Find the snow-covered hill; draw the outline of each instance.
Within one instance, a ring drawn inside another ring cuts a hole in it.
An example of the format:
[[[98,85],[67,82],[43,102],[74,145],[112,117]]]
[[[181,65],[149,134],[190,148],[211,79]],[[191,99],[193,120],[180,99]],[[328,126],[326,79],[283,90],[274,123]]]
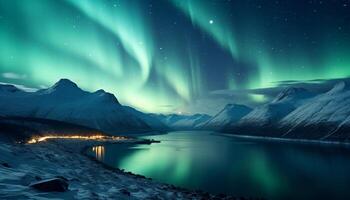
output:
[[[109,133],[121,133],[171,129],[176,130],[220,130],[237,134],[271,136],[277,137],[344,140],[350,137],[350,90],[344,82],[335,85],[333,89],[325,93],[316,95],[302,88],[287,88],[277,95],[275,99],[269,103],[257,107],[252,110],[244,105],[230,104],[213,117],[205,114],[185,115],[172,114],[168,115],[158,114],[147,114],[130,107],[121,105],[113,94],[100,90],[92,93],[82,90],[75,83],[63,78],[51,87],[33,92],[25,92],[11,85],[0,85],[0,116],[7,116],[27,117],[49,119],[72,123],[89,127]]]
[[[340,131],[344,133],[344,128],[348,128],[350,124],[349,125],[350,109],[350,92],[343,81],[334,86],[334,88],[327,92],[319,95],[315,97],[311,100],[303,104],[286,116],[280,121],[280,127],[288,127],[288,131],[284,136],[293,137],[303,137],[307,136],[314,137],[318,137],[322,136],[323,139],[330,138],[337,135]]]
[[[235,123],[250,112],[252,109],[246,106],[237,104],[227,104],[223,109],[209,120],[203,124],[199,124],[198,127],[202,129],[222,129],[222,128],[230,125]]]
[[[350,90],[343,81],[327,92],[322,94],[315,95],[302,88],[287,88],[283,91],[270,103],[257,107],[232,126],[224,127],[223,131],[237,134],[267,136],[302,139],[341,140],[349,140],[350,134]]]
[[[139,111],[134,108],[128,106],[124,106],[124,109],[128,112],[136,116],[142,120],[149,126],[153,129],[156,130],[160,130],[160,131],[164,130],[168,130],[170,128],[159,119],[155,115],[141,112],[142,111]]]
[[[169,115],[153,115],[155,116],[171,129],[180,130],[189,130],[196,129],[201,126],[200,125],[200,124],[204,124],[206,122],[210,119],[211,119],[211,116],[205,114],[185,115],[171,114]]]
[[[238,124],[242,126],[250,126],[254,125],[265,126],[276,123],[295,109],[309,99],[313,97],[313,94],[302,88],[297,88],[289,87],[291,88],[286,88],[281,92],[277,96],[272,102],[257,107],[239,121]]]
[[[130,108],[126,108],[120,104],[114,95],[101,90],[91,93],[80,89],[76,84],[66,79],[62,79],[50,88],[40,90],[36,92],[25,92],[18,89],[13,86],[5,85],[0,85],[0,115],[7,116],[11,116],[32,117],[50,119],[82,125],[100,130],[109,133],[115,133],[139,131],[149,131],[153,129],[139,116],[135,114],[139,111],[130,112]]]

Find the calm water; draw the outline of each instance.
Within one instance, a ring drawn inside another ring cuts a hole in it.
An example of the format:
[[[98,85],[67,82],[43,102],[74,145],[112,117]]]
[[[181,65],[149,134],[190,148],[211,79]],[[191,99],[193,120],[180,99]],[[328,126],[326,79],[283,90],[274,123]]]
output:
[[[326,199],[350,199],[350,150],[339,147],[269,143],[265,142],[252,141],[212,134],[208,132],[172,132],[164,135],[146,136],[144,137],[158,140],[162,142],[149,145],[139,145],[133,146],[117,144],[95,147],[89,152],[109,165],[149,177],[164,182],[188,188],[199,189],[215,193],[226,193],[238,196],[264,197],[268,199]]]

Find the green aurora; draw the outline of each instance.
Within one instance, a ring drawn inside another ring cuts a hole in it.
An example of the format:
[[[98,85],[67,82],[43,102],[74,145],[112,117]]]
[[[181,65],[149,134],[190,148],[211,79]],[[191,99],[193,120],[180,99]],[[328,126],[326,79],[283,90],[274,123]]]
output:
[[[122,103],[133,106],[146,112],[173,112],[183,105],[190,104],[200,97],[215,90],[236,89],[251,89],[273,87],[286,80],[304,81],[316,79],[329,79],[344,78],[350,76],[350,30],[347,23],[350,19],[349,6],[342,1],[332,3],[313,1],[308,2],[276,1],[272,2],[267,0],[247,1],[162,0],[158,1],[144,0],[98,0],[64,0],[60,1],[48,0],[5,0],[0,3],[0,81],[35,88],[48,87],[61,78],[69,78],[83,88],[92,91],[102,88],[115,94]],[[260,101],[264,97],[251,95],[252,100]]]

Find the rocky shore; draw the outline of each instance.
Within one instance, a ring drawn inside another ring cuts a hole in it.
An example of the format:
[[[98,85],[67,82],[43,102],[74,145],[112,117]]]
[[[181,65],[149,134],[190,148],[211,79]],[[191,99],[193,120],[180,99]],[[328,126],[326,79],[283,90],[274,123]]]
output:
[[[35,144],[22,144],[4,143],[0,142],[0,199],[107,199],[250,199],[248,198],[237,198],[225,195],[215,195],[200,191],[193,191],[176,187],[171,185],[160,183],[140,175],[136,175],[129,172],[109,167],[84,154],[85,149],[95,145],[101,145],[100,142],[69,140],[51,140]],[[126,142],[134,142],[130,140]]]

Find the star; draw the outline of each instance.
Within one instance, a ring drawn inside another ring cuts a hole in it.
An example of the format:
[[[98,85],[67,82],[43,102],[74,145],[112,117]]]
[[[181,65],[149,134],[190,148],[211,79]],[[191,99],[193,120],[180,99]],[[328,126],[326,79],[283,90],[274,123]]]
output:
[[[213,20],[209,20],[209,24],[213,24],[215,22]]]

